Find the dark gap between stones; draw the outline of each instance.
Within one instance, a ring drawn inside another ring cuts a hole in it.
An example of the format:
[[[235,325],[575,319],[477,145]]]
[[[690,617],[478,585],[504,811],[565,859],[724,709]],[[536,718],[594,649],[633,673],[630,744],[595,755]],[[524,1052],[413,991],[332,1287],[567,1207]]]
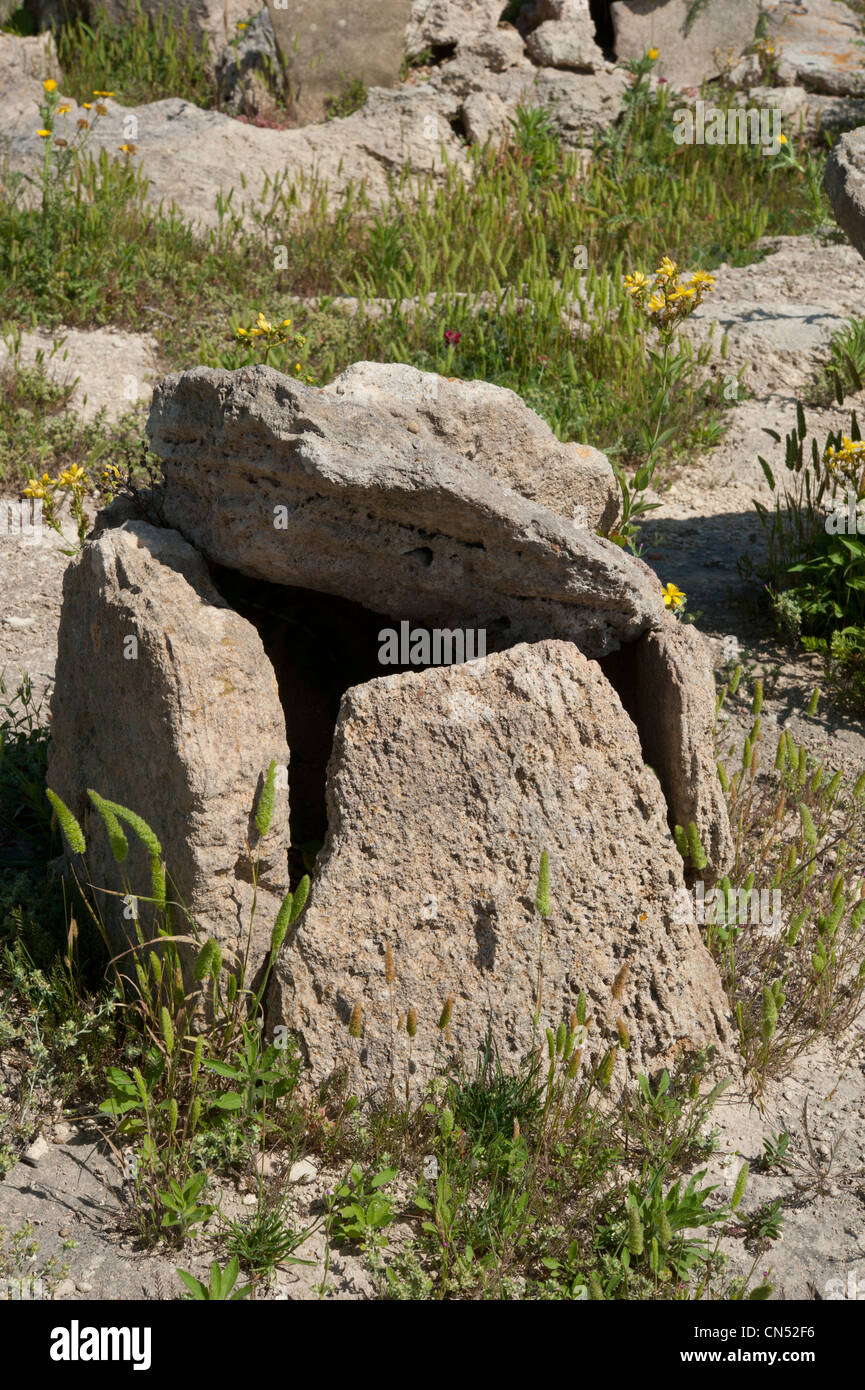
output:
[[[307,589],[253,579],[227,567],[211,564],[210,571],[214,584],[225,601],[256,628],[275,673],[290,752],[289,785],[292,883],[302,875],[327,836],[326,776],[341,700],[347,688],[391,675],[430,669],[426,664],[382,665],[379,660],[379,634],[384,627],[399,630],[404,617],[372,611],[357,602]],[[662,751],[650,746],[641,709],[635,647],[630,645],[601,659],[599,663],[637,729],[645,761],[659,774],[665,794]],[[508,619],[466,619],[458,626],[486,630],[486,654],[503,651],[514,645]],[[412,628],[430,629],[420,620],[411,620]],[[410,552],[416,563],[421,559],[416,552]]]
[[[290,754],[289,779],[290,823],[292,842],[291,881],[304,872],[303,850],[312,856],[324,841],[327,831],[326,776],[341,699],[348,688],[382,677],[429,668],[421,664],[383,666],[379,660],[379,633],[384,627],[398,630],[405,619],[375,612],[356,602],[311,590],[252,579],[232,569],[211,564],[212,581],[225,601],[256,628],[276,676]],[[460,627],[485,627],[487,654],[510,647],[507,618],[494,622],[464,622]],[[427,628],[425,623],[412,620],[412,627]]]
[[[604,57],[607,61],[615,61],[615,35],[610,6],[610,0],[589,0],[590,14],[595,26],[595,39],[598,45],[602,49]]]

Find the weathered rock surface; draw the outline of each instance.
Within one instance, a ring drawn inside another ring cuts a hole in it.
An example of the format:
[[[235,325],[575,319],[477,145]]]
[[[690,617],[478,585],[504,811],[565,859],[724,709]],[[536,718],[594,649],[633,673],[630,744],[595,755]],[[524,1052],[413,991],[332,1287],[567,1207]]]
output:
[[[589,0],[538,0],[533,8],[533,22],[541,23],[545,21],[566,21],[591,17]]]
[[[711,331],[717,351],[714,369],[723,372],[734,383],[739,369],[744,367],[743,384],[758,396],[802,389],[812,380],[820,357],[826,357],[832,337],[841,329],[865,294],[865,266],[850,247],[839,244],[821,245],[808,237],[765,238],[772,251],[762,261],[744,267],[718,266],[716,288],[683,326],[683,334],[701,343]],[[720,355],[723,334],[727,335],[727,356]]]
[[[459,53],[482,64],[484,68],[495,73],[504,71],[525,61],[525,48],[522,38],[516,29],[509,26],[502,26],[493,31],[481,33],[464,41],[459,48]]]
[[[844,134],[831,151],[827,160],[824,182],[836,219],[860,255],[865,256],[865,127]]]
[[[247,26],[238,42],[225,46],[217,57],[215,68],[220,100],[223,107],[235,114],[262,115],[274,118],[278,115],[277,99],[285,96],[285,83],[270,12],[264,7]]]
[[[23,83],[31,85],[49,78],[59,82],[61,74],[53,37],[51,33],[45,32],[32,37],[22,38],[0,32],[0,98],[4,103],[12,97]]]
[[[235,190],[233,206],[238,210],[259,198],[267,182],[317,177],[327,183],[331,196],[338,197],[352,181],[365,181],[373,206],[387,199],[389,176],[409,165],[417,175],[439,175],[449,162],[466,171],[464,150],[449,121],[459,115],[461,96],[425,86],[395,90],[373,89],[363,109],[350,117],[300,129],[268,130],[241,123],[220,112],[206,111],[177,97],[128,109],[111,99],[104,101],[108,113],[92,131],[88,147],[95,156],[102,148],[113,158],[125,138],[124,123],[130,115],[138,121],[134,162],[149,178],[148,202],[174,204],[191,220],[205,226],[218,225],[217,194]],[[34,171],[45,153],[37,134],[42,85],[33,81],[14,85],[0,105],[0,141],[6,140],[12,168]],[[64,94],[64,101],[73,108],[66,118],[71,129],[86,113]]]
[[[716,0],[699,9],[690,23],[689,16],[693,7],[690,0],[615,0],[610,6],[615,35],[615,49],[618,60],[640,58],[652,46],[660,51],[654,71],[676,87],[698,86],[705,80],[717,76],[728,58],[739,56],[753,42],[760,8],[757,0]]]
[[[813,91],[839,95],[865,93],[865,50],[860,17],[840,0],[808,0],[807,6],[784,0],[777,0],[762,7],[768,12],[768,32],[780,42],[778,69],[781,80],[800,84]]]
[[[694,626],[674,622],[639,639],[632,650],[633,714],[646,762],[657,772],[669,807],[673,811],[676,823],[685,827],[694,821],[711,865],[730,863],[733,847],[713,749],[716,697],[710,656],[704,639]]]
[[[263,961],[278,908],[287,888],[288,798],[277,789],[271,833],[261,842],[252,817],[254,799],[271,759],[287,768],[289,758],[275,677],[255,629],[224,603],[212,584],[203,560],[176,532],[130,521],[88,542],[66,571],[53,704],[53,732],[47,782],[88,829],[88,870],[95,888],[124,894],[123,877],[133,893],[150,894],[149,860],[133,832],[128,833],[129,855],[122,867],[115,864],[103,824],[89,808],[88,787],[142,815],[160,840],[175,887],[204,936],[216,937],[225,951],[242,952],[246,945],[253,891],[245,844],[261,854],[251,956],[255,969]],[[124,920],[122,898],[99,891],[99,901],[117,950],[123,949],[131,923]],[[186,927],[177,913],[176,930]]]
[[[735,100],[740,105],[761,110],[767,107],[778,108],[784,129],[788,133],[802,131],[810,136],[817,132],[846,131],[865,120],[865,98],[846,95],[832,95],[810,91],[798,85],[768,87],[753,83],[748,90],[737,93]]]
[[[268,7],[287,79],[291,112],[303,124],[325,119],[327,98],[339,96],[353,80],[363,80],[368,87],[397,85],[405,49],[405,32],[411,9],[410,0],[354,0],[349,13],[343,0],[269,0]]]
[[[590,530],[609,529],[620,511],[620,491],[607,457],[587,444],[561,443],[544,420],[528,407],[515,392],[481,381],[451,380],[404,365],[365,362],[352,365],[325,388],[327,393],[371,407],[409,429],[418,441],[443,444],[518,493],[569,520],[578,520]]]
[[[253,577],[339,595],[381,612],[438,625],[505,626],[510,640],[565,636],[591,655],[602,655],[665,621],[660,586],[652,571],[615,547],[523,498],[447,445],[422,437],[382,412],[287,378],[267,367],[230,372],[205,368],[165,377],[156,388],[148,429],[152,447],[165,466],[164,516],[210,559]]]
[[[426,50],[454,49],[458,51],[477,40],[479,36],[495,32],[504,7],[499,0],[412,0],[410,16],[405,35],[405,50],[408,57],[416,57]]]
[[[278,964],[270,999],[271,1023],[285,1022],[298,1036],[317,1083],[348,1064],[361,1091],[395,1082],[401,1092],[407,1071],[425,1081],[443,1053],[437,1018],[449,995],[454,1001],[448,1040],[471,1063],[490,1023],[508,1070],[531,1048],[540,950],[543,962],[541,1029],[567,1018],[585,989],[592,1018],[582,1062],[584,1070],[615,1044],[620,1017],[630,1034],[630,1050],[617,1056],[614,1089],[641,1071],[652,1073],[687,1050],[712,1045],[732,1063],[732,1038],[720,979],[694,925],[674,921],[674,906],[683,888],[681,861],[669,837],[660,787],[644,763],[634,727],[599,669],[568,642],[546,641],[491,656],[480,670],[463,666],[384,678],[349,690],[343,699],[329,775],[330,829],[307,907]],[[543,928],[532,904],[541,851],[550,855],[553,911]],[[395,1025],[412,1006],[419,1023],[413,1043]],[[352,1044],[347,1024],[357,1003],[363,1010],[363,1036]],[[385,978],[385,948],[390,944],[396,966],[392,1000]],[[612,986],[625,964],[629,974],[617,1001]]]
[[[568,69],[585,72],[593,72],[604,67],[604,56],[594,37],[594,24],[589,16],[576,20],[546,21],[531,33],[526,42],[526,49],[532,59],[541,66]]]

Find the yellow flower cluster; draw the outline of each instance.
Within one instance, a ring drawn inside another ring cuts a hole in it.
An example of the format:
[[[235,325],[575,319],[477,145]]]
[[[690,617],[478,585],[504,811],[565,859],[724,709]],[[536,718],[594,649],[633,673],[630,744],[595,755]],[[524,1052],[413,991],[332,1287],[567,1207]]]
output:
[[[87,492],[87,479],[85,471],[76,463],[65,468],[55,480],[46,471],[40,479],[29,482],[24,489],[24,497],[49,500],[57,490],[82,494]]]
[[[88,524],[84,511],[84,502],[88,489],[88,480],[85,470],[77,464],[71,464],[62,470],[56,479],[45,471],[41,479],[29,481],[22,492],[26,498],[37,499],[42,502],[42,513],[46,522],[62,534],[62,530],[56,514],[56,493],[69,493],[71,510],[77,526],[79,543],[83,543]]]
[[[690,314],[701,303],[706,292],[714,288],[714,277],[708,272],[701,270],[694,272],[686,283],[681,283],[678,265],[668,257],[664,256],[655,272],[654,284],[650,286],[648,279],[642,271],[636,271],[624,276],[624,288],[656,328],[667,328]]]
[[[254,338],[267,337],[277,344],[287,340],[287,335],[283,331],[291,326],[291,319],[284,319],[281,324],[275,327],[267,320],[263,313],[258,312],[256,326],[248,330],[240,326],[235,335],[239,338]]]
[[[235,336],[237,341],[250,343],[254,339],[260,340],[266,354],[270,349],[280,347],[290,342],[297,351],[306,345],[306,336],[296,333],[289,335],[292,322],[291,318],[286,318],[276,325],[272,324],[260,311],[254,327],[247,329],[241,326],[236,329]],[[295,373],[299,376],[302,372],[301,362],[295,362]],[[311,382],[313,377],[307,376],[307,381]]]
[[[865,441],[855,441],[847,436],[843,436],[840,450],[829,444],[824,453],[824,463],[827,470],[833,477],[842,477],[855,488],[860,498],[865,492]]]

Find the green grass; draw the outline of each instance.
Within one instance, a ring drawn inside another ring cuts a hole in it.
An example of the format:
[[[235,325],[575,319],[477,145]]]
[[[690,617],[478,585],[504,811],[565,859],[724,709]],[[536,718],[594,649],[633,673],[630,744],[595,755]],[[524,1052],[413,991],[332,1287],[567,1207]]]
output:
[[[107,423],[103,410],[89,423],[82,423],[75,411],[67,408],[72,388],[56,384],[48,374],[44,360],[29,368],[16,364],[15,358],[0,367],[0,487],[6,491],[18,489],[29,479],[40,478],[47,472],[53,476],[76,462],[95,480],[104,464],[124,461],[131,466],[139,453],[144,417],[144,410],[131,411],[114,423]]]
[[[80,102],[92,100],[93,92],[110,90],[122,105],[133,106],[179,96],[205,108],[216,104],[216,91],[206,42],[167,12],[145,17],[137,0],[133,15],[119,24],[109,20],[104,9],[95,9],[90,24],[78,16],[60,28],[57,38],[58,57],[64,74],[62,92]]]
[[[507,150],[470,150],[472,182],[451,169],[440,182],[422,181],[416,200],[408,198],[405,178],[395,179],[387,204],[373,217],[362,188],[332,199],[321,185],[271,185],[254,211],[255,226],[244,229],[228,207],[217,230],[198,236],[179,215],[146,205],[144,178],[103,154],[44,195],[44,208],[26,206],[20,181],[8,175],[0,207],[0,314],[20,320],[29,313],[44,324],[147,326],[158,337],[166,369],[220,360],[233,350],[233,328],[262,309],[275,321],[290,315],[309,342],[303,371],[321,383],[355,360],[403,361],[451,376],[480,377],[516,390],[549,421],[560,437],[585,439],[625,462],[640,459],[640,425],[655,389],[646,365],[643,324],[622,293],[622,275],[633,267],[651,271],[663,253],[692,269],[753,260],[755,240],[763,234],[806,232],[830,216],[820,186],[822,156],[803,148],[798,169],[778,166],[751,147],[676,146],[672,140],[669,100],[637,88],[625,125],[602,140],[588,177],[575,156],[563,153],[543,114],[522,113]],[[698,385],[695,372],[686,373],[670,407],[677,454],[686,458],[719,437],[722,406],[717,382]],[[378,320],[342,315],[326,301],[340,293],[396,300],[393,312]],[[398,301],[428,296],[435,302],[403,314]],[[323,304],[291,307],[288,295],[323,296]],[[455,349],[444,342],[446,328],[462,334]],[[284,268],[275,268],[274,246],[284,247]],[[574,332],[561,317],[573,304]]]
[[[363,1255],[383,1299],[481,1298],[681,1300],[748,1297],[756,1267],[782,1229],[783,1213],[744,1210],[705,1181],[705,1163],[716,1147],[710,1117],[725,1078],[710,1056],[693,1055],[676,1072],[628,1084],[614,1107],[603,1095],[623,1061],[613,1048],[611,1071],[581,1067],[576,1032],[584,1003],[511,1074],[500,1067],[495,1036],[490,1033],[476,1058],[457,1062],[427,1084],[359,1102],[343,1081],[310,1098],[297,1088],[299,1057],[268,1047],[254,1024],[238,1015],[225,964],[215,957],[203,978],[218,1016],[204,1037],[187,1036],[173,969],[150,971],[154,958],[141,954],[140,992],[120,1015],[106,986],[94,995],[81,966],[81,941],[65,929],[72,916],[87,924],[88,909],[69,902],[52,935],[40,935],[38,892],[57,842],[42,796],[47,735],[26,689],[6,702],[4,759],[0,759],[0,813],[16,835],[34,838],[31,880],[10,893],[24,905],[6,913],[8,946],[0,955],[0,990],[5,994],[0,1049],[29,1048],[33,1082],[0,1105],[0,1163],[11,1165],[53,1095],[79,1106],[110,1095],[99,1107],[116,1148],[131,1145],[139,1155],[132,1219],[148,1243],[165,1237],[160,1220],[164,1194],[195,1189],[201,1177],[243,1172],[255,1151],[292,1159],[310,1153],[339,1176],[313,1225],[301,1232],[288,1222],[279,1179],[261,1189],[256,1214],[232,1224],[215,1253],[222,1259],[236,1254],[255,1282],[266,1282],[280,1264],[309,1257],[304,1243],[315,1230]],[[759,729],[752,730],[729,790],[737,848],[734,882],[754,872],[758,889],[780,869],[785,891],[802,880],[796,909],[806,911],[796,938],[770,944],[755,931],[709,932],[741,1030],[743,1049],[758,1082],[815,1039],[850,1024],[861,1008],[863,970],[855,920],[855,863],[860,855],[862,787],[849,792],[806,757],[788,755],[768,783],[756,780],[750,751],[759,745]],[[829,834],[832,813],[846,816],[849,851],[828,870],[805,874],[812,850],[807,807],[817,840]],[[749,1275],[735,1274],[720,1250],[720,1238],[744,1233],[757,1251]],[[764,990],[778,979],[786,992],[770,1031],[766,1029]],[[188,1198],[185,1218],[168,1230],[178,1247],[202,1217]],[[789,811],[779,818],[774,801],[783,790]],[[767,844],[765,824],[778,825],[777,839]],[[543,910],[555,911],[555,883]],[[409,1235],[391,1239],[397,1220]],[[128,1073],[138,1065],[142,1093]]]

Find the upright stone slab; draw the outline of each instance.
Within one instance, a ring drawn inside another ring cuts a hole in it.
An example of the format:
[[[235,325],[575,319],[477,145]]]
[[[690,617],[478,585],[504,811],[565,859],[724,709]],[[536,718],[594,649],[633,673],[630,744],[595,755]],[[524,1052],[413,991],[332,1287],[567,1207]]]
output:
[[[245,951],[253,896],[252,873],[245,846],[260,860],[248,974],[253,978],[266,958],[274,920],[288,886],[288,796],[285,785],[277,792],[271,831],[261,840],[251,812],[271,759],[287,768],[289,756],[275,677],[255,628],[227,605],[214,588],[203,560],[177,533],[136,520],[89,541],[65,572],[47,782],[87,829],[87,868],[116,951],[126,950],[133,925],[124,911],[124,878],[132,895],[150,893],[150,861],[134,832],[128,832],[129,855],[121,866],[115,862],[103,824],[89,803],[88,789],[139,814],[161,841],[173,900],[184,903],[203,936],[218,939],[225,955]],[[184,915],[175,912],[175,931],[189,931]],[[188,968],[196,951],[191,945],[181,950]],[[142,923],[149,921],[150,911],[142,901]]]
[[[405,33],[411,10],[411,0],[356,0],[349,6],[342,0],[267,0],[288,84],[292,112],[298,123],[307,124],[325,119],[327,98],[340,96],[353,80],[362,80],[367,87],[397,85],[405,52]]]
[[[490,1027],[505,1069],[512,1072],[531,1047],[541,962],[540,1034],[568,1019],[584,990],[592,1022],[585,1041],[581,1076],[618,1042],[620,1021],[628,1033],[629,1049],[618,1048],[613,1084],[672,1065],[683,1052],[709,1046],[733,1065],[733,1037],[721,981],[696,926],[680,911],[683,891],[682,862],[667,829],[665,803],[656,777],[645,765],[635,727],[599,668],[566,641],[513,646],[482,663],[387,677],[348,690],[343,700],[328,774],[329,831],[307,906],[278,962],[270,999],[270,1025],[285,1024],[297,1036],[316,1083],[346,1069],[357,1092],[422,1085],[452,1052],[463,1052],[469,1068]],[[541,852],[550,855],[552,913],[543,921],[533,906]],[[437,1026],[448,997],[454,1002],[447,1036]],[[417,1012],[417,1036],[409,1037],[405,1024],[409,1008]],[[389,945],[396,971],[390,987],[384,972]],[[360,1037],[350,1037],[349,1020],[359,1005]]]
[[[758,0],[706,0],[692,16],[693,0],[630,0],[614,0],[610,7],[614,27],[616,56],[618,60],[641,58],[647,49],[654,47],[660,51],[654,71],[678,88],[696,86],[718,74],[729,56],[739,57],[753,42],[760,9]]]

